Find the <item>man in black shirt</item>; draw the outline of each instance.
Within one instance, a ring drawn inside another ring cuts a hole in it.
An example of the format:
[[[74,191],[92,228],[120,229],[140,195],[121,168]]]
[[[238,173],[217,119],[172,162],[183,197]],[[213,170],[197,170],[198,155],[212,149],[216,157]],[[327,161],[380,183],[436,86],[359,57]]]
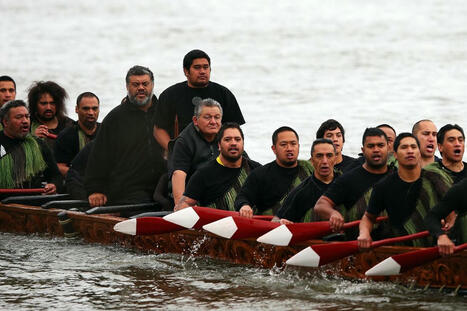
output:
[[[179,201],[185,190],[186,183],[192,175],[200,166],[208,161],[217,157],[219,153],[219,150],[215,138],[221,126],[222,112],[222,107],[218,102],[212,99],[204,99],[196,105],[192,123],[182,131],[182,133],[176,139],[174,144],[173,151],[169,153],[168,168],[168,176],[171,181],[174,203]]]
[[[277,215],[281,223],[286,224],[299,221],[306,222],[315,221],[319,219],[313,214],[313,208],[316,202],[334,180],[336,176],[334,172],[334,164],[336,157],[335,147],[331,141],[327,139],[318,139],[313,142],[311,149],[311,161],[314,168],[314,173],[306,179],[298,186],[290,192],[278,212]]]
[[[433,202],[439,201],[449,188],[449,180],[443,178],[435,172],[426,171],[421,169],[419,142],[412,133],[400,133],[394,142],[395,156],[399,164],[398,171],[386,177],[376,184],[373,189],[367,211],[365,213],[360,224],[360,233],[358,239],[360,247],[367,248],[371,246],[372,239],[370,234],[377,216],[386,211],[389,218],[390,231],[386,235],[404,235],[416,233],[425,230],[423,218],[432,207]],[[419,239],[411,242],[413,246],[425,246],[430,244],[430,239]]]
[[[183,64],[183,68],[187,81],[178,83],[168,88],[161,93],[158,107],[156,111],[156,115],[154,129],[154,135],[161,146],[168,151],[168,144],[170,140],[176,138],[183,129],[191,123],[195,105],[202,99],[210,98],[215,100],[221,104],[223,111],[223,115],[222,122],[235,122],[241,125],[245,123],[244,119],[235,97],[227,88],[210,80],[211,64],[209,56],[204,52],[200,50],[193,50],[184,56]]]
[[[388,170],[387,162],[388,152],[386,135],[381,129],[375,128],[367,128],[363,134],[362,145],[363,143],[362,152],[365,159],[364,164],[355,168],[338,178],[319,199],[314,207],[314,211],[323,219],[329,219],[332,229],[336,231],[340,230],[345,221],[351,221],[359,219],[363,216],[366,206],[368,193],[372,186],[387,174]]]
[[[345,142],[345,131],[342,125],[337,121],[333,119],[330,119],[322,123],[320,127],[316,133],[316,138],[324,138],[328,139],[332,141],[336,149],[335,170],[341,173],[344,173],[359,165],[356,159],[342,154],[343,147]]]
[[[70,165],[73,159],[86,144],[95,138],[99,125],[97,121],[99,114],[99,99],[93,92],[84,92],[78,96],[75,110],[78,115],[78,121],[71,127],[67,128],[60,133],[55,144],[54,152],[58,167],[63,176],[66,176]]]
[[[30,117],[29,112],[24,101],[18,100],[12,100],[2,106],[0,113],[0,120],[4,128],[0,133],[0,188],[41,188],[45,183],[44,190],[45,194],[53,194],[57,192],[57,188],[61,183],[61,177],[51,151],[45,143],[30,134]]]
[[[443,255],[453,254],[454,244],[448,236],[446,230],[446,226],[441,226],[441,220],[448,216],[454,211],[458,213],[461,217],[458,217],[457,221],[462,223],[459,226],[460,231],[458,237],[458,244],[467,243],[467,178],[464,179],[450,188],[446,194],[437,205],[435,205],[428,213],[425,222],[432,235],[437,239],[437,244],[439,248],[439,252]]]
[[[154,115],[157,99],[153,94],[154,80],[153,74],[147,67],[135,66],[128,71],[126,78],[127,96],[120,105],[113,109],[104,119],[98,133],[86,167],[85,186],[91,207],[105,205],[108,201],[114,203],[143,203],[152,201],[152,196],[160,176],[166,169],[166,165],[162,157],[162,151],[152,134]]]
[[[29,110],[31,115],[31,130],[32,134],[40,138],[44,139],[52,150],[54,149],[54,145],[58,134],[66,128],[72,126],[73,120],[66,116],[65,100],[68,96],[68,95],[64,88],[52,81],[40,81],[35,83],[29,88],[28,97]]]
[[[467,176],[467,170],[466,163],[462,161],[465,147],[465,137],[463,129],[458,125],[447,124],[440,129],[437,135],[438,147],[442,157],[441,161],[435,162],[429,165],[429,168],[438,168],[448,173],[452,178],[454,183],[459,182]]]
[[[220,153],[217,158],[212,160],[195,172],[188,182],[185,192],[176,206],[174,210],[178,210],[190,206],[197,204],[225,210],[234,210],[234,200],[238,191],[244,183],[250,171],[260,166],[260,164],[242,156],[244,149],[244,136],[239,124],[229,122],[222,125],[218,135],[217,140]]]
[[[297,160],[299,152],[299,141],[298,134],[290,127],[282,126],[273,133],[272,140],[273,144],[272,149],[276,156],[275,160],[251,172],[239,193],[235,201],[235,208],[242,216],[249,217],[253,217],[253,208],[257,214],[275,214],[288,193],[305,179],[312,174],[312,167],[309,161]]]

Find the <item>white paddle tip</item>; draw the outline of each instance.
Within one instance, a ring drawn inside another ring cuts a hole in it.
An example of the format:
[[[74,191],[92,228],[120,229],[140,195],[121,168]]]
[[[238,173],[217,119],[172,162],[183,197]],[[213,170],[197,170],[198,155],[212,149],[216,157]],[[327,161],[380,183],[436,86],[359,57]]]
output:
[[[320,257],[311,247],[307,247],[290,258],[286,261],[286,264],[291,265],[307,267],[318,267],[319,265]]]
[[[233,236],[238,229],[238,228],[233,218],[234,217],[229,216],[203,226],[203,229],[216,235],[229,239]]]
[[[193,226],[197,223],[200,218],[198,214],[196,212],[192,207],[188,207],[183,209],[167,215],[162,218],[165,220],[171,222],[178,225],[189,229],[195,227]]]
[[[137,221],[137,219],[129,219],[115,224],[113,229],[118,232],[130,235],[136,235]]]
[[[395,261],[392,257],[390,257],[379,263],[367,271],[366,271],[365,275],[368,276],[385,276],[396,275],[400,273],[401,268],[400,264]]]
[[[281,225],[277,227],[261,236],[257,239],[258,242],[275,245],[280,246],[285,246],[289,245],[293,235],[287,227],[286,225]]]

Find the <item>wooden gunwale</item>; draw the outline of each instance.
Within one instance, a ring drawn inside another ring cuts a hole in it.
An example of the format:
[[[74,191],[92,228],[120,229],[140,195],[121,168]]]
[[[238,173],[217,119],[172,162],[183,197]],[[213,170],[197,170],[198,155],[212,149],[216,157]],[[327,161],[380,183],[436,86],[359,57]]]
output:
[[[133,236],[115,232],[112,226],[125,219],[111,215],[89,215],[79,212],[67,211],[67,215],[72,221],[73,228],[86,242],[105,244],[118,244],[125,247],[146,252],[159,253],[175,253],[209,257],[239,264],[246,264],[266,268],[283,267],[286,260],[307,246],[307,243],[284,247],[275,246],[258,243],[254,239],[242,240],[228,240],[199,230],[185,230],[158,235],[144,236]],[[442,258],[425,265],[418,267],[398,276],[384,277],[371,277],[376,281],[389,281],[417,287],[425,287],[458,289],[467,290],[467,249],[450,257]],[[59,223],[58,214],[64,210],[56,209],[43,209],[39,207],[16,204],[0,204],[0,231],[4,232],[49,234],[55,236],[65,236],[62,227]],[[320,268],[321,271],[351,279],[367,279],[364,274],[366,270],[388,257],[397,254],[418,249],[414,247],[392,246],[384,246],[365,252],[357,254]],[[316,244],[323,241],[311,241]],[[305,269],[291,267],[287,269]]]

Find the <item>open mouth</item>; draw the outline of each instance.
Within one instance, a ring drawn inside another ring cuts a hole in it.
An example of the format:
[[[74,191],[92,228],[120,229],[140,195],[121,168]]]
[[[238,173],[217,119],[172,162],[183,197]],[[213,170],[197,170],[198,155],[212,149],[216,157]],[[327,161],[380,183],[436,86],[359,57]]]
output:
[[[435,148],[433,144],[428,144],[426,147],[426,151],[430,152],[431,153],[435,151]]]
[[[460,155],[462,153],[461,149],[454,149],[454,154],[456,155]]]

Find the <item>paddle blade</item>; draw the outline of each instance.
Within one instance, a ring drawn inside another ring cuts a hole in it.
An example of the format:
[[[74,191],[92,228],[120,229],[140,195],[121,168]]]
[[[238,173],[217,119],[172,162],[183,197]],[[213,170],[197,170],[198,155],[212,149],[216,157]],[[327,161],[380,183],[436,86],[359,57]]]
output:
[[[359,250],[357,241],[350,241],[346,242],[339,242],[315,245],[308,247],[312,250],[303,251],[290,258],[286,263],[290,262],[294,265],[299,265],[309,267],[318,267],[345,257],[349,256],[358,252]],[[300,253],[299,259],[294,259],[295,256],[299,255]]]
[[[283,246],[291,245],[307,240],[321,237],[328,234],[332,232],[328,221],[321,221],[319,222],[301,223],[297,223],[285,225],[280,226],[265,234],[258,238],[257,241],[260,242],[274,245]]]
[[[245,217],[239,216],[229,216],[203,226],[203,229],[219,236],[230,239],[238,239],[255,238],[279,226],[281,224],[277,223],[263,220],[254,219],[250,219]]]
[[[367,276],[385,276],[396,275],[400,273],[401,271],[401,265],[391,257],[389,257],[365,272],[366,277]]]
[[[143,217],[139,218],[131,219],[117,223],[114,227],[114,230],[125,234],[134,235],[150,235],[159,234],[177,231],[184,229],[184,227],[175,224],[167,221],[162,218],[156,217]]]

